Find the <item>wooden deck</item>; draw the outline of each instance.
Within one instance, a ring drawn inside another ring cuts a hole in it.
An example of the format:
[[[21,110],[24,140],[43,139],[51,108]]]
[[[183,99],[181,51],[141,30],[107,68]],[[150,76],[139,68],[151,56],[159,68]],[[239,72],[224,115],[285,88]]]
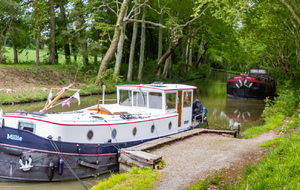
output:
[[[163,145],[167,144],[184,139],[186,138],[205,133],[211,133],[223,135],[229,135],[235,137],[236,137],[237,133],[237,131],[223,130],[205,129],[201,128],[196,128],[191,130],[190,130],[172,135],[154,140],[143,143],[139,145],[124,149],[121,150],[121,153],[119,159],[120,168],[119,170],[120,172],[124,172],[129,171],[132,166],[134,166],[142,168],[147,167],[151,167],[155,168],[155,165],[162,160],[162,157],[152,154],[145,152],[155,148],[158,148]]]

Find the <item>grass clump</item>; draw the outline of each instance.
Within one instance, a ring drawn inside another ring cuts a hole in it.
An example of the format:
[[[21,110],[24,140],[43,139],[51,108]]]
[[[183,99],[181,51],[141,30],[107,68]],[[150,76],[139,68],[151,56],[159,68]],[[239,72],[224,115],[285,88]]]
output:
[[[298,108],[297,110],[290,119],[287,125],[283,126],[279,129],[279,132],[286,132],[290,130],[290,129],[294,129],[299,127],[300,125],[300,108],[298,104]]]
[[[100,182],[91,189],[94,190],[104,190],[108,189],[115,190],[124,190],[122,189],[139,190],[150,189],[155,183],[158,177],[158,172],[150,168],[146,168],[142,169],[134,167],[127,173],[114,174],[109,178]]]
[[[299,101],[300,97],[299,94],[299,90],[285,90],[280,92],[278,97],[275,97],[273,102],[268,98],[264,101],[266,101],[266,105],[262,115],[262,117],[265,121],[265,125],[250,128],[244,131],[243,136],[243,138],[252,138],[261,134],[264,132],[269,131],[274,129],[278,126],[282,125],[286,116],[292,116],[295,111],[295,107]]]
[[[217,169],[216,174],[212,175],[208,177],[204,180],[200,180],[190,187],[186,189],[189,190],[194,190],[207,189],[210,185],[214,185],[220,187],[222,186],[222,181],[221,183],[222,178],[222,174],[224,171],[225,170],[220,170],[219,172]]]
[[[298,132],[286,137],[277,138],[264,144],[263,146],[268,148],[272,147],[273,149],[265,159],[260,163],[253,167],[247,167],[246,171],[242,177],[241,184],[230,187],[229,189],[293,189],[300,189],[300,182],[299,184],[300,177],[300,150],[300,133]]]

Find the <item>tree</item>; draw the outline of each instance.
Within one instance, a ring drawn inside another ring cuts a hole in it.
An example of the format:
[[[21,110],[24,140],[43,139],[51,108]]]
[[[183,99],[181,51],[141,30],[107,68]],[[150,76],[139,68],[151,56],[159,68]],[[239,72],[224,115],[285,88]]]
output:
[[[144,56],[145,50],[146,34],[146,26],[145,22],[142,22],[141,33],[140,51],[139,67],[138,76],[138,80],[141,81],[142,79],[142,72],[144,64]],[[146,19],[146,12],[147,8],[145,4],[143,7],[143,12],[142,21],[145,21]]]
[[[63,42],[65,43],[63,43],[65,55],[66,64],[69,64],[71,60],[70,59],[70,49],[69,40],[69,36],[65,34],[66,32],[67,34],[67,26],[68,22],[66,16],[66,12],[65,8],[66,0],[60,0],[58,1],[61,15],[62,23],[62,28],[64,33],[63,33]]]
[[[109,62],[113,56],[116,51],[116,47],[118,43],[118,40],[120,32],[122,28],[123,20],[128,4],[129,0],[123,0],[123,2],[120,9],[117,21],[115,28],[114,35],[111,44],[104,57],[102,60],[96,80],[96,84],[101,85],[102,85],[102,82],[100,78],[103,74],[104,72],[107,68]]]
[[[1,7],[0,10],[0,33],[1,31],[0,38],[0,64],[2,63],[3,55],[5,51],[5,48],[9,34],[9,33],[11,30],[11,29],[15,14],[14,13],[17,9],[17,3],[16,3],[12,0],[0,0]]]
[[[52,66],[53,65],[55,64],[55,23],[54,6],[54,0],[49,0],[50,16],[50,44],[49,49],[50,51],[49,62]]]
[[[133,25],[133,32],[131,41],[130,50],[130,54],[128,66],[127,80],[130,84],[132,81],[132,72],[134,59],[135,49],[137,34],[137,29],[138,27],[137,22],[134,22]],[[138,5],[139,1],[135,1],[134,10],[134,19],[137,20],[138,18]]]
[[[39,10],[37,0],[34,0],[35,11],[36,19],[36,66],[40,66],[39,54],[40,38],[40,23]]]

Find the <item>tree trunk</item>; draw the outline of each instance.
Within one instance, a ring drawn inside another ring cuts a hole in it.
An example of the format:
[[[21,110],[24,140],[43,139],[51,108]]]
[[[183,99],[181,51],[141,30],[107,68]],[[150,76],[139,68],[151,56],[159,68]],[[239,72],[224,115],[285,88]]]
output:
[[[96,80],[96,84],[98,85],[102,85],[102,79],[100,82],[100,78],[103,74],[107,68],[109,62],[113,56],[116,51],[116,47],[118,43],[118,39],[121,28],[123,21],[124,16],[128,5],[129,0],[123,0],[123,2],[120,10],[115,28],[114,35],[111,44],[104,57],[102,60],[101,66],[100,66],[98,74]]]
[[[82,44],[82,48],[85,50],[82,52],[83,59],[83,63],[84,67],[88,65],[89,64],[88,55],[87,48],[88,50],[87,46],[88,46],[87,42],[86,42]]]
[[[50,52],[49,61],[51,65],[54,65],[55,63],[55,26],[54,9],[54,0],[49,0],[50,10],[50,44],[49,48]]]
[[[34,0],[36,15],[36,66],[40,66],[39,54],[40,38],[40,20],[38,7],[37,0]]]
[[[208,48],[207,46],[208,42],[203,39],[202,39],[200,43],[200,46],[198,54],[198,58],[196,62],[195,61],[194,66],[197,70],[198,66],[202,65],[200,64],[203,63],[204,59],[204,58]]]
[[[120,38],[118,44],[117,52],[116,56],[116,60],[114,72],[113,77],[113,81],[117,82],[117,77],[119,74],[119,72],[121,64],[123,52],[123,50],[125,38],[126,23],[123,23],[122,29],[121,31]]]
[[[171,70],[172,64],[172,55],[170,55],[167,59],[165,64],[164,67],[163,73],[162,76],[163,74],[163,78],[167,78],[170,68]],[[170,47],[172,45],[171,32],[169,29],[168,35],[168,39],[170,39],[169,44]],[[160,72],[157,74],[157,78],[159,76]]]
[[[134,59],[135,49],[137,34],[138,23],[136,22],[134,22],[133,25],[133,31],[131,43],[130,50],[129,64],[128,69],[127,78],[127,82],[131,83],[132,81],[132,72]],[[138,14],[137,3],[139,2],[135,1],[135,16],[134,18],[135,20],[138,19]]]
[[[96,32],[95,41],[98,42],[99,40],[99,29],[97,29]],[[94,55],[94,65],[97,65],[97,59],[98,55]]]
[[[59,5],[60,7],[61,17],[63,21],[63,29],[66,30],[67,30],[66,24],[67,24],[66,16],[65,11],[64,4],[65,6],[65,0],[60,0]],[[65,43],[64,47],[65,55],[66,64],[69,64],[70,62],[70,49],[69,40],[68,36],[64,36],[65,38]]]
[[[189,47],[190,43],[190,38],[188,38],[185,50],[186,50],[185,55],[185,63],[186,65],[184,67],[184,72],[187,72],[187,67],[188,61],[189,49],[190,51]]]
[[[296,48],[297,64],[297,69],[299,72],[300,68],[300,48],[298,45]]]
[[[162,54],[162,45],[163,47],[162,40],[162,27],[159,27],[159,31],[158,42],[158,60],[161,58]],[[161,13],[159,19],[159,24],[163,25],[162,24],[162,18],[163,20],[162,15]]]
[[[179,38],[177,43],[173,43],[161,58],[158,63],[156,67],[156,71],[159,71],[161,67],[161,66],[166,60],[175,50],[177,47],[182,41],[182,37]]]
[[[190,42],[189,53],[189,65],[192,66],[192,58],[193,54],[192,56],[193,52],[193,37]],[[190,70],[190,67],[187,69]]]
[[[167,59],[164,66],[163,74],[163,78],[167,78],[170,72],[170,75],[171,74],[170,70],[171,72],[172,64],[172,55],[170,55]]]
[[[16,44],[16,40],[15,27],[14,23],[12,23],[12,31],[11,29],[12,35],[12,43],[13,47],[14,59],[14,63],[17,64],[18,62],[18,56]],[[14,11],[11,16],[13,19],[14,17]]]
[[[140,53],[139,63],[138,80],[141,81],[142,79],[142,73],[144,62],[144,56],[146,37],[146,24],[144,23],[142,23],[141,36]],[[146,17],[146,13],[147,9],[146,5],[144,5],[143,10],[142,22],[143,21],[144,21]]]

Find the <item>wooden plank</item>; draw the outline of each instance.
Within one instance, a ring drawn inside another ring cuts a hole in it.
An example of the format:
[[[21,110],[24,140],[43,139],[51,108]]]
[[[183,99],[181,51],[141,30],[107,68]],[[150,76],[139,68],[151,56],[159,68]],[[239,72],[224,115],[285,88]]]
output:
[[[141,168],[143,168],[147,166],[152,166],[153,168],[153,165],[149,164],[142,163],[131,158],[123,154],[124,155],[120,154],[122,155],[120,156],[118,161],[121,163],[127,164],[127,165],[131,166],[135,166]]]
[[[142,151],[133,151],[127,150],[122,149],[121,151],[121,155],[125,155],[130,158],[134,160],[139,162],[140,163],[144,163],[149,165],[153,165],[157,162],[161,160],[162,158],[163,157],[159,156],[149,153]]]

